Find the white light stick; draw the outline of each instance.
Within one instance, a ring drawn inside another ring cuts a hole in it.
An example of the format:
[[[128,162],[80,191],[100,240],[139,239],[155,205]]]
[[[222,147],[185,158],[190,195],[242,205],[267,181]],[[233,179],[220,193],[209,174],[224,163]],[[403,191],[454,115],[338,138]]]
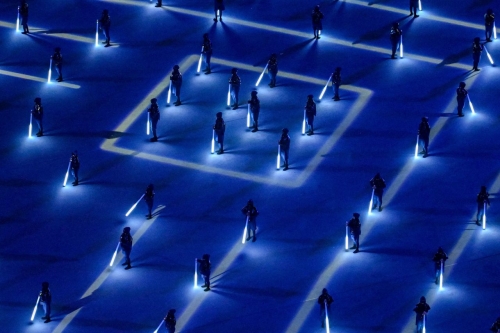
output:
[[[32,321],[33,321],[37,311],[38,305],[40,300],[40,296],[38,296],[35,306],[32,313],[31,320]]]
[[[419,0],[418,4],[419,8],[419,11],[422,11],[422,7],[421,0]]]
[[[278,149],[277,162],[276,168],[279,170],[280,168],[280,145],[278,145]]]
[[[71,159],[70,162],[69,162],[67,171],[65,175],[63,186],[64,187],[65,187],[68,179],[70,169],[71,165]]]
[[[302,126],[302,132],[303,136],[305,134],[306,118],[306,112],[304,109],[304,116]]]
[[[467,94],[468,99],[469,103],[469,107],[470,107],[472,113],[475,114],[475,111],[473,105],[469,96],[469,94]]]
[[[197,266],[197,258],[195,258],[195,266],[194,281],[194,288],[197,288],[198,284],[198,283],[197,279],[198,281]]]
[[[403,38],[401,33],[400,40],[400,58],[403,58]]]
[[[245,244],[247,231],[248,223],[249,219],[249,215],[248,217],[247,215],[246,222],[243,234],[242,240],[242,244]]]
[[[158,333],[158,331],[161,327],[163,324],[164,320],[163,319],[157,328],[154,332],[154,333]]]
[[[203,53],[203,45],[201,51],[201,52],[199,60],[197,69],[197,73],[199,73],[201,68],[202,59]]]
[[[95,43],[95,46],[98,46],[98,28],[99,20],[97,20],[96,27]]]
[[[16,32],[19,32],[20,15],[20,6],[18,6],[18,12],[16,24]],[[495,37],[496,39],[496,36]]]
[[[329,333],[330,333],[329,324],[328,312],[327,303],[325,299],[325,320],[326,332]]]
[[[443,283],[443,259],[441,259],[441,264],[440,275],[440,279],[439,283],[440,285],[440,289],[442,289]]]
[[[484,204],[483,215],[482,227],[484,231],[486,227],[486,201]]]
[[[495,22],[493,22],[493,29],[494,35],[494,39],[497,39],[497,33],[496,29]]]
[[[120,246],[120,242],[118,242],[118,244],[114,253],[111,260],[109,265],[110,267],[113,266],[114,261],[115,259]]]
[[[171,96],[171,91],[172,81],[170,81],[169,88],[167,96],[167,104],[171,103],[170,102]]]
[[[368,213],[370,214],[372,209],[374,194],[374,189],[372,189],[372,193],[370,202],[369,207]]]
[[[415,153],[414,157],[417,158],[418,154],[418,149],[419,139],[419,135],[417,135],[417,141],[415,149]]]
[[[135,209],[138,204],[143,198],[145,195],[146,194],[142,194],[142,195],[138,201],[132,206],[126,214],[125,217],[126,215],[126,217],[130,215],[131,212]]]
[[[332,75],[328,78],[327,82],[320,95],[319,100],[321,100],[324,95],[324,93],[325,93],[329,83],[330,82],[333,75],[333,72]]]
[[[248,103],[248,107],[247,118],[247,128],[250,127],[250,103]]]
[[[215,150],[214,151],[215,145],[215,130],[213,130],[213,135],[211,143],[211,154],[214,154]]]
[[[483,46],[485,51],[486,51],[487,56],[489,60],[492,65],[494,64],[494,62],[491,56],[486,47],[487,46]]]
[[[229,84],[228,92],[227,97],[227,106],[230,106],[230,92],[231,84]]]
[[[425,326],[426,322],[426,315],[424,315],[423,318],[423,331],[421,332],[426,333],[426,326],[425,328],[426,324]]]
[[[348,231],[349,227],[347,226],[346,225],[346,229],[345,244],[345,250],[348,251]]]
[[[48,76],[48,81],[46,82],[50,83],[51,79],[51,75],[52,71],[51,72],[52,64],[52,58],[50,58],[50,62]]]
[[[255,87],[259,86],[261,79],[262,79],[265,72],[268,67],[268,65],[267,63],[263,71],[260,75],[257,81],[255,86],[257,86]]]
[[[29,133],[29,138],[31,138],[32,134],[32,112],[30,115]]]
[[[147,116],[147,135],[150,135],[150,115],[148,111]]]

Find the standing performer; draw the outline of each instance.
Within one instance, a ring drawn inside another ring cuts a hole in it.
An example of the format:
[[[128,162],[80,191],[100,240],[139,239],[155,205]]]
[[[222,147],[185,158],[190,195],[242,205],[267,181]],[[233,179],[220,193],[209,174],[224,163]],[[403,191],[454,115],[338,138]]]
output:
[[[329,295],[327,289],[323,287],[322,293],[318,298],[318,303],[320,307],[320,313],[321,327],[323,328],[325,324],[325,319],[327,312],[329,315],[330,311],[330,306],[334,301],[331,295]]]
[[[270,80],[269,86],[273,89],[276,85],[276,78],[278,71],[278,67],[277,56],[274,52],[269,59],[267,69]]]
[[[356,250],[352,253],[358,253],[359,251],[359,247],[360,243],[359,241],[359,237],[361,233],[361,224],[359,219],[360,215],[359,213],[353,213],[353,218],[352,218],[345,224],[349,227],[351,238],[354,243],[351,249],[355,249]]]
[[[239,109],[238,108],[238,101],[239,91],[241,83],[241,80],[237,73],[238,73],[238,69],[233,67],[231,71],[232,75],[229,80],[231,97],[234,103],[233,106],[233,110]]]
[[[288,170],[289,162],[289,160],[290,138],[288,134],[289,132],[288,128],[283,128],[281,137],[278,143],[280,147],[280,153],[283,159],[284,163],[284,167],[283,171],[284,171]]]
[[[176,310],[174,309],[170,309],[166,317],[164,318],[166,330],[167,330],[167,333],[175,333],[176,320],[175,315]]]
[[[477,225],[481,225],[481,221],[485,212],[485,204],[488,204],[490,207],[489,194],[486,189],[486,186],[481,186],[480,194],[479,192],[476,199],[477,205],[477,209],[478,207],[477,214],[476,223]]]
[[[77,186],[79,184],[79,180],[78,176],[79,172],[80,164],[78,156],[76,149],[73,153],[72,151],[72,155],[70,159],[71,163],[71,171],[74,178],[73,186]]]
[[[158,141],[157,132],[157,125],[160,118],[160,114],[159,109],[156,98],[154,98],[150,100],[151,104],[150,108],[148,109],[149,115],[150,113],[151,127],[153,136],[154,137],[150,139],[151,142],[155,142]]]
[[[334,92],[334,97],[331,99],[334,99],[334,101],[338,101],[340,100],[339,93],[339,88],[341,84],[341,67],[337,67],[335,71],[332,76],[332,85]]]
[[[313,95],[308,95],[308,99],[305,106],[305,110],[308,127],[309,127],[307,135],[309,135],[309,136],[314,134],[314,118],[316,115],[316,104],[313,100]]]
[[[370,184],[374,190],[374,200],[372,209],[376,209],[378,205],[378,208],[379,212],[382,211],[382,198],[384,189],[386,186],[385,180],[381,177],[379,173],[378,173],[370,180]]]
[[[311,15],[312,19],[313,30],[314,34],[314,38],[319,39],[321,38],[320,35],[322,28],[322,20],[324,16],[322,12],[320,10],[320,6],[316,5]]]
[[[154,200],[154,194],[155,196],[154,190],[154,186],[153,184],[149,184],[146,189],[144,199],[147,205],[148,209],[148,215],[145,216],[149,219],[153,218],[152,217],[152,211]]]
[[[209,38],[208,32],[203,35],[203,46],[202,51],[206,65],[206,67],[204,70],[205,74],[210,74],[211,72],[211,68],[210,63],[212,55],[212,44]]]
[[[420,144],[421,145],[423,149],[419,154],[423,154],[423,158],[428,156],[428,149],[430,133],[431,128],[430,127],[428,121],[428,117],[422,117],[422,120],[419,126],[418,132]]]
[[[219,155],[224,153],[224,141],[225,127],[225,123],[222,117],[222,112],[218,112],[216,115],[216,121],[213,127],[213,131],[214,130],[217,137],[217,141],[219,145],[219,149],[217,152]]]
[[[102,43],[107,45],[104,46],[107,47],[111,46],[110,43],[110,28],[111,20],[107,9],[104,9],[101,17],[99,20],[100,28],[103,32],[105,38],[105,42]]]
[[[45,320],[44,323],[49,323],[51,320],[50,316],[51,314],[51,303],[52,299],[51,294],[49,287],[49,283],[47,282],[43,282],[42,285],[42,290],[41,290],[39,295],[40,299],[40,303],[42,304],[44,311],[44,317],[41,318]]]
[[[443,263],[443,275],[444,273],[444,264],[448,257],[444,251],[441,247],[439,247],[432,260],[434,262],[435,266],[435,284],[439,284],[439,278],[441,271],[441,260]]]
[[[242,208],[241,210],[244,215],[248,217],[247,241],[251,238],[252,238],[250,230],[251,231],[253,232],[253,237],[252,242],[256,242],[256,217],[257,217],[259,213],[254,204],[252,199],[248,200],[247,205]]]
[[[23,27],[23,30],[22,34],[29,34],[28,19],[28,11],[29,13],[28,5],[25,0],[21,0],[21,5],[19,9],[19,12],[22,19],[22,21],[21,23]]]
[[[211,268],[210,255],[208,254],[204,254],[201,259],[197,259],[197,262],[200,263],[200,272],[204,280],[204,284],[201,288],[205,288],[204,291],[210,291],[210,280]]]
[[[426,297],[422,296],[419,303],[417,304],[413,310],[416,314],[416,319],[417,333],[423,333],[424,321],[424,315],[425,317],[430,309],[430,307],[426,302]]]
[[[56,51],[54,53],[51,57],[53,61],[55,67],[58,74],[59,75],[57,80],[58,82],[62,82],[63,81],[62,72],[62,64],[63,58],[60,52],[61,51],[60,47],[56,47],[54,51]]]
[[[392,47],[392,53],[391,57],[392,59],[396,59],[396,51],[399,49],[402,32],[399,28],[399,22],[394,22],[391,28],[390,35],[390,39]]]
[[[474,40],[472,47],[473,59],[473,68],[472,70],[476,71],[480,71],[480,68],[479,70],[478,66],[481,56],[482,52],[484,48],[482,44],[480,43],[480,39],[479,37],[475,37]]]
[[[415,18],[419,17],[419,15],[417,15],[417,11],[418,5],[419,0],[410,0],[410,16],[413,15],[414,15],[414,19]]]
[[[458,115],[459,117],[463,117],[464,116],[463,112],[463,108],[465,103],[465,100],[468,94],[467,90],[465,89],[466,83],[464,82],[460,82],[459,86],[456,91],[457,95],[456,100],[457,98],[457,105]]]
[[[43,107],[41,104],[41,98],[37,96],[34,100],[35,104],[31,112],[33,116],[33,117],[37,123],[39,130],[36,135],[39,137],[43,136]]]
[[[128,270],[132,268],[131,263],[130,256],[132,248],[133,239],[130,233],[130,227],[124,227],[123,232],[120,237],[120,244],[123,254],[124,252],[125,258],[125,263],[121,265],[125,266],[126,265],[125,269]]]
[[[219,17],[221,23],[222,21],[222,13],[225,9],[224,2],[224,0],[214,0],[214,9],[215,15],[214,22],[217,22],[217,15],[219,12]]]
[[[251,98],[252,99],[248,100],[248,104],[250,104],[250,109],[253,121],[253,128],[252,132],[257,132],[258,130],[258,122],[260,110],[260,101],[257,96],[258,92],[256,91],[252,91],[251,94]]]
[[[172,93],[175,95],[177,99],[174,106],[178,106],[182,104],[180,98],[182,82],[182,75],[179,70],[179,66],[174,64],[173,69],[170,78],[172,85]]]
[[[493,30],[495,27],[494,22],[495,24],[495,15],[492,9],[488,9],[485,15],[484,14],[485,26],[485,31],[486,41],[488,42],[492,42],[491,38],[492,36]]]

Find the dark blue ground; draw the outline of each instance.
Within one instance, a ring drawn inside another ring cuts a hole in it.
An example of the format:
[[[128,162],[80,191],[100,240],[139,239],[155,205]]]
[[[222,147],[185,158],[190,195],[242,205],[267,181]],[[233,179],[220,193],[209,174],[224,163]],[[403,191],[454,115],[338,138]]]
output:
[[[424,2],[420,18],[410,20],[407,1],[327,1],[319,3],[325,15],[323,38],[313,42],[309,15],[316,1],[227,1],[223,24],[212,22],[212,1],[165,2],[161,10],[148,1],[31,1],[30,6],[30,36],[14,33],[17,1],[0,3],[0,113],[0,179],[2,207],[0,211],[0,315],[2,332],[153,332],[169,308],[177,308],[178,332],[321,332],[316,299],[325,286],[335,299],[331,316],[332,332],[414,332],[412,308],[424,294],[430,305],[427,332],[486,332],[498,314],[499,260],[497,194],[500,190],[497,154],[499,149],[497,108],[500,78],[483,53],[479,73],[472,74],[471,44],[474,37],[484,37],[482,16],[489,6],[500,13],[493,0]],[[279,69],[277,88],[269,89],[266,75],[258,89],[262,107],[259,133],[245,129],[246,101],[270,53],[278,53]],[[319,103],[314,137],[300,135],[303,109],[308,93],[318,98],[327,77],[338,66],[342,66],[341,102],[333,102],[331,87]],[[122,228],[129,225],[135,238],[131,270],[125,272],[119,262],[107,269]],[[63,50],[65,82],[80,89],[15,77],[16,73],[46,79],[50,56],[57,45]],[[240,209],[251,197],[260,211],[257,243],[240,244],[245,221]],[[193,288],[193,259],[211,253],[213,290],[208,293]],[[41,307],[33,324],[29,320],[42,281],[50,281],[53,298],[53,322],[43,324]],[[345,222],[355,210],[361,214],[362,229],[360,254],[344,253]],[[378,171],[388,183],[383,211],[366,216],[371,192],[368,181]],[[424,115],[429,117],[433,135],[428,159],[413,159],[418,124]],[[174,64],[180,64],[184,77],[182,106],[165,105],[169,74]],[[210,155],[211,128],[217,111],[222,111],[227,124],[225,155]],[[27,139],[29,111],[38,95],[45,108],[45,137]],[[292,141],[289,172],[276,171],[276,144],[282,128],[289,127]],[[213,75],[196,74],[197,60],[204,32],[209,32],[214,46]],[[95,21],[106,7],[112,18],[111,48],[94,47]],[[472,223],[476,212],[475,196],[483,184],[492,195],[486,231]],[[151,143],[145,133],[147,105],[154,96],[160,100],[159,142]],[[239,66],[242,82],[239,111],[226,108],[227,84],[232,66]],[[391,22],[399,20],[404,34],[405,58],[391,61],[388,35]],[[81,186],[61,187],[70,153],[77,148],[81,162]],[[128,218],[124,215],[150,182],[155,184],[155,219],[145,221],[146,206],[142,201]],[[449,254],[442,292],[433,283],[432,256],[439,245]],[[465,80],[477,114],[472,116],[467,105],[464,118],[456,117],[455,88]],[[493,58],[500,60],[499,41],[486,44]],[[458,20],[449,24],[439,18]]]

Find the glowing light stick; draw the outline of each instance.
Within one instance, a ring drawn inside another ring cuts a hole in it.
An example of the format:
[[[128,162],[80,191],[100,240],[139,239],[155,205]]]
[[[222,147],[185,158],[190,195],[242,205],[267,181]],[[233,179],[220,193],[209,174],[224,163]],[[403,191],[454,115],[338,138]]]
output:
[[[443,259],[441,259],[440,277],[440,282],[439,280],[440,288],[441,289],[442,289],[443,283],[443,270],[444,266],[443,268],[444,262],[443,264]]]
[[[125,216],[129,216],[131,212],[135,209],[138,204],[143,198],[145,195],[146,194],[142,194],[142,195],[138,201],[132,206],[126,214]]]
[[[249,219],[249,215],[248,217],[247,215],[246,222],[243,234],[242,240],[242,244],[245,244],[247,231],[248,223]]]
[[[95,46],[98,46],[98,28],[99,20],[97,20],[96,25],[96,29],[95,42]]]
[[[31,138],[32,134],[32,114],[30,114],[30,118],[29,131],[29,138]]]
[[[418,4],[419,8],[419,11],[422,11],[422,7],[421,0],[419,0]]]
[[[32,313],[31,320],[32,321],[33,321],[37,311],[38,305],[40,300],[40,296],[38,296],[35,306]]]
[[[250,103],[248,103],[248,107],[247,118],[247,127],[250,127]]]
[[[304,116],[302,126],[302,132],[303,136],[305,134],[306,118],[306,112],[304,109]]]
[[[426,324],[426,315],[424,315],[423,318],[423,331],[421,332],[426,333],[426,326],[425,328]]]
[[[51,75],[52,71],[51,72],[52,64],[52,58],[50,58],[50,62],[48,74],[48,81],[46,82],[50,83],[51,79]]]
[[[374,189],[372,189],[372,193],[370,202],[369,207],[368,213],[370,214],[372,209],[374,194]]]
[[[472,113],[475,114],[475,111],[473,105],[469,96],[469,94],[467,94],[468,99],[469,103],[469,107],[470,107]]]
[[[231,85],[229,84],[228,92],[227,97],[227,106],[230,106],[230,91]]]
[[[215,130],[213,130],[213,135],[211,143],[211,154],[214,154],[215,150],[214,151],[215,146],[214,148],[215,144]]]
[[[486,227],[486,203],[484,203],[483,212],[482,227],[484,231]]]
[[[167,95],[167,104],[171,103],[170,102],[171,96],[171,91],[172,81],[170,81],[169,88]]]
[[[114,253],[111,260],[109,265],[110,267],[113,266],[114,261],[116,257],[118,250],[119,250],[120,242],[118,242],[118,244]]]
[[[348,251],[348,237],[349,231],[348,233],[349,228],[350,227],[346,226],[346,230],[345,243],[345,250]]]
[[[263,71],[260,75],[257,81],[255,86],[258,87],[265,72],[268,67],[268,65],[267,63]]]
[[[203,45],[201,51],[201,52],[199,60],[197,69],[197,73],[199,73],[201,68],[202,59],[203,53]]]
[[[330,82],[333,75],[333,72],[332,75],[328,78],[327,82],[320,95],[319,100],[321,100],[324,95],[324,93],[325,93],[329,83]]]
[[[401,33],[400,40],[400,58],[403,58],[403,38]]]
[[[417,141],[415,149],[415,153],[414,157],[417,158],[418,154],[418,149],[419,139],[419,135],[417,135]]]
[[[486,51],[487,56],[489,60],[492,65],[494,64],[494,62],[491,56],[486,47],[487,46],[483,46],[485,51]]]
[[[280,168],[280,145],[278,145],[278,149],[277,162],[276,168],[279,170]]]
[[[19,32],[20,15],[20,6],[18,6],[18,12],[16,24],[16,31]],[[495,33],[495,37],[496,39],[496,35]]]
[[[164,321],[163,319],[157,328],[154,332],[154,333],[158,333],[158,332],[162,325]]]
[[[147,135],[151,134],[150,133],[150,115],[148,111],[147,116]]]
[[[496,29],[495,22],[493,22],[493,27],[494,35],[494,39],[497,39],[497,33]]]
[[[329,333],[330,333],[329,324],[329,323],[327,304],[326,299],[325,302],[325,320],[326,332]]]
[[[194,281],[194,288],[197,288],[198,283],[197,279],[198,281],[197,266],[198,268],[197,263],[197,258],[195,258],[195,266]]]
[[[71,159],[70,162],[69,162],[67,171],[65,175],[63,186],[64,187],[65,187],[68,179],[70,169],[71,165]]]

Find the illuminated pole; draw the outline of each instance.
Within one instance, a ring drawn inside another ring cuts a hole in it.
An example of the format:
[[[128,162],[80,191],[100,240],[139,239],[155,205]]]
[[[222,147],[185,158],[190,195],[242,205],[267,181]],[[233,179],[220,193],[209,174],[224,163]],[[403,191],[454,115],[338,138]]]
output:
[[[215,142],[215,130],[213,130],[213,135],[211,143],[211,154],[214,154],[215,150],[214,151],[215,146],[214,148]]]
[[[158,333],[158,332],[162,325],[164,321],[163,319],[157,328],[154,332],[154,333]]]
[[[417,135],[417,141],[415,149],[415,153],[414,157],[417,158],[418,154],[418,149],[419,139],[419,135]]]
[[[328,311],[326,299],[324,303],[325,305],[325,320],[326,332],[329,333],[330,333],[329,324]]]
[[[230,91],[231,85],[229,84],[228,92],[227,97],[227,106],[230,106]]]
[[[255,86],[256,86],[257,88],[260,83],[261,79],[262,79],[265,72],[268,67],[268,65],[267,63],[263,71],[260,75],[257,81]]]
[[[372,189],[372,193],[370,202],[369,207],[368,213],[370,214],[372,209],[374,194],[374,189]]]
[[[345,250],[348,251],[348,240],[349,228],[350,227],[346,226],[346,230],[345,243]]]
[[[302,135],[306,134],[305,133],[306,121],[306,110],[304,110],[304,116],[302,126]]]
[[[248,103],[248,107],[247,118],[247,128],[250,127],[250,103]]]
[[[32,321],[33,321],[37,311],[38,305],[40,300],[40,296],[38,296],[35,306],[32,313],[31,320]]]
[[[494,39],[497,39],[497,33],[496,29],[495,22],[493,22],[493,29],[494,35]]]
[[[18,5],[18,12],[16,24],[16,32],[19,32],[20,15],[20,8]],[[496,32],[495,34],[495,39],[496,37]]]
[[[146,194],[142,194],[142,195],[138,201],[132,206],[126,214],[125,216],[129,216],[131,212],[135,209],[138,204],[143,198],[145,195]]]
[[[48,74],[48,81],[46,82],[50,83],[51,79],[51,75],[52,61],[52,56],[50,59],[50,62]]]
[[[280,145],[278,145],[278,149],[277,162],[276,168],[279,170],[280,168]]]
[[[443,274],[444,262],[442,258],[441,260],[440,276],[439,286],[440,284],[440,289],[442,289],[443,285]]]
[[[203,47],[202,45],[201,52],[199,60],[197,69],[197,73],[199,73],[201,68],[202,59],[203,53]]]
[[[469,96],[469,94],[467,94],[468,99],[470,108],[472,113],[475,114],[475,111],[473,105]]]
[[[120,242],[118,242],[118,244],[114,253],[111,260],[109,265],[110,267],[113,266],[114,261],[116,257],[118,250],[119,250]]]
[[[66,186],[67,180],[68,178],[71,165],[71,158],[70,161],[68,165],[67,171],[65,175],[63,186],[64,187]]]
[[[95,42],[95,46],[98,46],[98,30],[99,20],[97,20],[96,25],[96,29]]]
[[[403,39],[402,34],[401,32],[400,41],[400,58],[403,58]]]
[[[147,135],[150,135],[150,115],[148,111],[147,116]]]
[[[197,266],[197,258],[195,258],[195,266],[194,281],[194,288],[197,288],[197,283],[198,285],[197,279],[198,281]]]
[[[421,332],[426,333],[426,316],[424,313],[423,318],[423,331]]]
[[[242,240],[242,244],[245,244],[247,231],[248,223],[249,219],[249,215],[248,217],[247,215],[246,222],[243,234]]]
[[[167,95],[167,104],[171,103],[170,102],[171,96],[171,91],[172,81],[170,81],[169,88]]]
[[[324,93],[325,93],[329,83],[333,75],[333,72],[332,75],[328,78],[327,82],[320,95],[319,100],[321,100],[324,95]]]
[[[486,51],[487,56],[491,64],[494,65],[494,62],[491,56],[486,47],[487,46],[483,46],[485,51]]]
[[[486,202],[484,202],[483,211],[482,227],[484,231],[486,227]]]
[[[32,134],[32,113],[30,113],[30,117],[29,132],[29,138],[31,138]]]
[[[422,11],[422,7],[421,0],[418,1],[419,11]]]

